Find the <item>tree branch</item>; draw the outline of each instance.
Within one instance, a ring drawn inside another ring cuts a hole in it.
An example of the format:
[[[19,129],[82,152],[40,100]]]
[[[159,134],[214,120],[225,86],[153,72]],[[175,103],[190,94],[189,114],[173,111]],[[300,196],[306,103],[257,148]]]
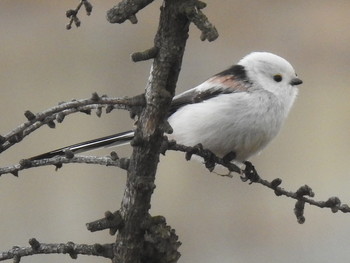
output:
[[[153,2],[153,0],[123,0],[117,5],[107,11],[107,20],[111,23],[122,23],[126,20],[129,19],[132,24],[136,24],[138,22],[135,14],[149,4]]]
[[[84,164],[93,164],[107,166],[113,166],[118,167],[122,169],[127,170],[129,165],[129,159],[125,158],[115,159],[110,156],[106,157],[88,156],[74,155],[70,155],[69,153],[64,156],[56,156],[52,158],[36,160],[22,159],[18,164],[0,168],[0,176],[4,174],[8,174],[9,173],[15,176],[18,176],[19,171],[26,169],[37,167],[52,165],[56,166],[56,170],[62,167],[63,164],[77,163]]]
[[[133,62],[136,62],[143,61],[155,58],[157,56],[159,49],[155,47],[151,47],[151,48],[146,50],[142,52],[136,52],[131,55],[131,58]]]
[[[331,197],[324,201],[319,201],[312,199],[315,195],[311,188],[306,185],[302,186],[295,192],[286,190],[280,186],[283,181],[279,178],[269,181],[261,178],[255,169],[255,167],[249,162],[245,162],[246,168],[242,170],[234,164],[225,160],[224,158],[220,158],[208,150],[204,149],[201,145],[190,147],[178,144],[174,141],[168,141],[166,137],[159,151],[164,155],[168,149],[169,150],[178,151],[186,153],[186,160],[190,160],[193,154],[200,156],[204,159],[204,163],[207,169],[212,172],[217,164],[227,168],[230,173],[235,172],[241,174],[241,178],[243,182],[255,183],[260,184],[274,190],[274,193],[278,196],[285,196],[297,200],[294,209],[294,213],[296,216],[299,223],[301,224],[305,222],[304,211],[305,203],[321,208],[329,208],[334,213],[340,211],[344,213],[350,213],[350,207],[346,204],[342,204],[338,197]]]
[[[66,11],[66,15],[70,20],[66,27],[67,30],[71,29],[73,22],[77,28],[78,27],[79,27],[81,23],[79,18],[77,16],[82,6],[84,6],[86,13],[89,16],[91,14],[93,6],[91,4],[88,0],[81,0],[77,7],[75,9],[71,9]]]
[[[98,244],[92,245],[80,244],[76,244],[72,242],[63,243],[55,244],[51,244],[41,243],[34,238],[29,240],[30,247],[22,247],[14,246],[11,250],[4,252],[0,253],[0,261],[11,259],[14,259],[14,262],[19,262],[22,257],[35,255],[36,254],[69,254],[71,258],[76,259],[78,255],[83,255],[98,256],[107,258],[111,259],[113,256],[113,248],[114,244],[108,244],[102,245]]]
[[[106,211],[105,213],[105,217],[92,222],[86,224],[87,229],[92,232],[108,229],[110,230],[109,233],[114,236],[118,229],[119,229],[123,226],[124,222],[122,217],[119,211],[112,213],[110,211]]]
[[[202,9],[206,7],[206,3],[199,1],[195,1],[195,5],[184,5],[182,10],[189,20],[194,23],[197,27],[202,33],[200,38],[203,42],[205,40],[212,41],[213,41],[218,38],[219,35],[214,25],[211,24],[206,16],[202,13],[200,9]]]
[[[90,99],[73,100],[68,102],[61,103],[57,106],[53,107],[41,112],[34,114],[30,111],[26,111],[25,115],[28,121],[22,124],[4,136],[0,136],[0,153],[4,151],[20,141],[31,133],[44,125],[49,125],[50,128],[55,128],[55,121],[61,123],[67,115],[79,112],[90,114],[93,109],[97,109],[97,116],[101,116],[102,108],[106,106],[106,113],[110,113],[114,109],[122,109],[130,111],[133,116],[138,115],[145,104],[144,95],[140,95],[130,98],[109,98],[106,96],[99,96],[95,92]]]

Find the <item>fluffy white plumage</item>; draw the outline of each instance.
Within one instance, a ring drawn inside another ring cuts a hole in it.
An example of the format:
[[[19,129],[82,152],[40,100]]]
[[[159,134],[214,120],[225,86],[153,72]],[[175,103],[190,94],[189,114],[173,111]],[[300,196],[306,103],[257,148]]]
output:
[[[289,62],[279,56],[266,52],[254,52],[241,59],[238,64],[222,72],[215,75],[196,87],[174,97],[170,110],[168,120],[173,129],[172,137],[179,143],[189,146],[193,146],[201,143],[203,147],[210,150],[221,157],[233,152],[235,153],[235,161],[242,162],[259,152],[277,135],[289,112],[298,93],[297,85],[302,83]],[[58,155],[63,155],[65,150],[69,149],[74,152],[81,152],[101,147],[123,144],[133,138],[133,130],[69,146],[33,157],[32,160],[52,157]]]
[[[235,152],[237,161],[244,161],[253,155],[261,151],[278,133],[289,112],[298,92],[296,85],[301,84],[292,66],[284,59],[274,54],[263,52],[254,52],[243,58],[238,64],[244,67],[247,79],[241,79],[234,77],[225,81],[221,81],[224,77],[219,74],[196,87],[175,97],[175,101],[189,93],[200,92],[214,88],[228,88],[233,90],[228,94],[221,94],[200,103],[190,104],[182,107],[170,116],[168,120],[174,131],[172,137],[179,143],[190,146],[200,143],[217,155],[222,157],[231,152]],[[274,80],[274,76],[282,76],[281,82]]]

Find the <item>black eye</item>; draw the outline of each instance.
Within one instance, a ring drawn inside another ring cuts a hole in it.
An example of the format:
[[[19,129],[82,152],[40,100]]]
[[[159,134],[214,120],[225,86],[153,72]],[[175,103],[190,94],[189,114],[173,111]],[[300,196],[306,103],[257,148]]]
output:
[[[278,74],[277,74],[273,76],[273,79],[277,82],[281,82],[282,80],[282,75]]]

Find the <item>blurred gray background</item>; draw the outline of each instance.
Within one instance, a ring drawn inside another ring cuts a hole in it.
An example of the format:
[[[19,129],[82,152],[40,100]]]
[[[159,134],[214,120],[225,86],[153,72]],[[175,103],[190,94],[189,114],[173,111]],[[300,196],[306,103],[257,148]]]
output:
[[[283,130],[274,142],[260,155],[252,159],[260,174],[269,181],[280,176],[286,189],[294,190],[307,183],[316,193],[316,199],[324,200],[336,194],[344,203],[350,203],[350,173],[347,165],[350,154],[350,87],[350,30],[350,1],[302,0],[293,1],[253,0],[248,1],[230,0],[206,0],[208,6],[204,11],[220,32],[220,38],[212,43],[199,41],[200,32],[192,25],[177,90],[178,93],[196,85],[232,64],[251,51],[271,51],[289,60],[303,80],[298,99]],[[130,53],[151,47],[157,27],[161,1],[157,1],[138,14],[139,24],[110,25],[105,19],[105,13],[116,1],[93,1],[94,8],[91,17],[80,14],[82,27],[65,30],[65,10],[76,7],[77,1],[1,0],[0,5],[0,88],[1,92],[0,117],[1,121],[0,134],[5,134],[26,120],[23,112],[28,109],[38,112],[64,101],[89,97],[93,91],[115,97],[142,93],[149,74],[151,61],[136,63],[130,62]],[[350,214],[332,214],[329,210],[306,206],[306,221],[303,226],[298,224],[293,213],[294,201],[284,197],[276,197],[273,192],[259,185],[250,185],[241,182],[238,175],[231,179],[221,177],[209,172],[197,161],[186,162],[182,153],[169,152],[161,161],[156,181],[157,187],[153,196],[151,213],[164,215],[180,237],[182,258],[180,262],[204,263],[219,262],[348,262],[349,256]],[[9,249],[14,245],[24,246],[32,236],[43,242],[109,243],[115,240],[106,232],[88,233],[84,223],[100,218],[105,211],[119,209],[126,173],[116,168],[71,164],[55,172],[53,166],[21,171],[19,178],[6,174],[0,178],[0,252]],[[114,112],[101,118],[79,114],[69,116],[54,130],[45,126],[0,156],[0,166],[13,164],[24,158],[73,143],[129,129],[132,125],[127,112]],[[71,262],[70,257],[63,255],[40,255],[22,259],[26,262]],[[106,262],[105,259],[80,256],[76,262]],[[121,156],[129,156],[130,148],[126,145],[118,151]],[[111,150],[107,149],[93,153],[105,155]]]

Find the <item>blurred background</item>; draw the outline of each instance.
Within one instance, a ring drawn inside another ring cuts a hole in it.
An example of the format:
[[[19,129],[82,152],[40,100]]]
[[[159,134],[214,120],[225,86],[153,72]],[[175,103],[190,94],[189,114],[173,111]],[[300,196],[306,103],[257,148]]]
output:
[[[251,159],[261,176],[269,180],[280,177],[284,188],[294,190],[307,183],[316,193],[315,199],[324,200],[331,196],[337,196],[345,203],[350,203],[350,173],[347,166],[350,153],[350,73],[350,30],[350,1],[302,0],[293,1],[261,0],[204,0],[208,5],[204,11],[220,32],[220,37],[213,43],[199,41],[200,32],[192,25],[177,89],[178,93],[199,84],[207,78],[234,63],[251,51],[271,51],[289,60],[303,80],[298,99],[281,133],[263,153]],[[138,14],[139,24],[110,25],[105,18],[105,12],[117,2],[110,0],[92,2],[94,8],[90,18],[83,11],[79,16],[82,22],[81,28],[66,31],[65,11],[76,6],[78,1],[1,0],[0,5],[0,88],[1,92],[0,117],[0,134],[5,134],[25,121],[24,110],[39,112],[64,101],[90,97],[93,91],[113,97],[137,95],[143,92],[149,73],[151,61],[136,63],[130,62],[130,53],[151,48],[158,23],[160,1],[156,1]],[[347,262],[349,257],[350,214],[332,214],[329,210],[306,206],[306,222],[299,226],[293,213],[294,201],[285,197],[276,197],[273,192],[259,185],[242,183],[238,176],[224,178],[209,172],[197,161],[186,162],[182,153],[169,152],[161,160],[156,181],[157,187],[153,196],[151,214],[165,216],[180,238],[182,257],[179,262],[206,263],[253,262]],[[114,211],[119,208],[125,182],[125,171],[109,167],[70,164],[55,172],[54,167],[44,167],[21,171],[18,178],[4,174],[0,179],[0,251],[9,250],[13,245],[27,246],[29,238],[34,237],[43,242],[109,243],[115,240],[107,232],[91,233],[86,230],[85,223],[101,218],[106,210]],[[100,118],[77,113],[68,117],[54,129],[43,127],[1,155],[0,166],[18,163],[20,159],[74,143],[130,129],[133,123],[127,112],[115,111]],[[73,262],[67,255],[40,255],[22,259],[26,262]],[[102,258],[80,256],[76,262],[107,262]],[[131,151],[129,145],[118,149],[119,156],[128,156]],[[92,154],[107,155],[111,150],[105,149]]]

